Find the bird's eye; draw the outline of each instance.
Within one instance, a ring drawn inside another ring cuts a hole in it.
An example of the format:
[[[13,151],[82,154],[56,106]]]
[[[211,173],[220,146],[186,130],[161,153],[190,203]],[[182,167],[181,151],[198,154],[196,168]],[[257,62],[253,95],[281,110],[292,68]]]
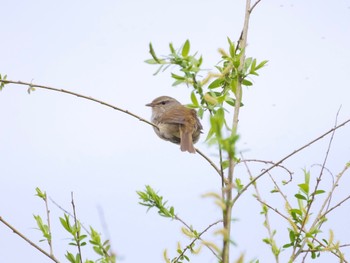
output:
[[[164,105],[168,102],[166,101],[162,101],[161,104]]]

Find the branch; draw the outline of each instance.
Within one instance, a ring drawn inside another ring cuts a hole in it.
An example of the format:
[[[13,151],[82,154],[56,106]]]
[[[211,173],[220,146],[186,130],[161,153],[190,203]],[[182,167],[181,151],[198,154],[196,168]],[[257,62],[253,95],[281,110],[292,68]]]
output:
[[[348,123],[350,122],[350,118],[342,123],[331,129],[320,136],[294,151],[281,159],[273,165],[271,166],[267,169],[262,172],[246,185],[236,196],[232,201],[233,205],[245,191],[260,178],[267,173],[284,162],[286,160],[297,153],[308,147],[321,139],[334,131],[344,126]]]
[[[220,169],[216,166],[212,160],[201,152],[197,147],[196,149],[195,149],[197,153],[203,157],[215,170],[220,176],[223,180],[223,174],[222,174]]]
[[[46,211],[47,217],[47,223],[50,236],[50,239],[48,239],[48,243],[50,248],[50,254],[53,255],[53,250],[52,237],[51,228],[50,215],[50,211],[48,206],[48,202],[46,192],[45,195],[45,199],[44,197]]]
[[[0,216],[0,221],[13,231],[13,232],[19,236],[32,246],[43,254],[50,258],[53,261],[57,263],[59,263],[58,259],[57,259],[52,255],[45,251],[30,240],[17,230]]]
[[[261,160],[255,159],[242,159],[238,161],[243,163],[250,162],[256,162],[261,163],[270,164],[274,165],[275,163],[272,161]],[[285,184],[287,184],[292,181],[293,172],[291,171],[286,167],[280,164],[275,167],[278,167],[284,170],[288,173],[290,178],[289,181],[285,182]]]
[[[77,245],[79,256],[80,263],[83,263],[81,249],[80,231],[80,226],[77,225],[80,224],[77,219],[75,205],[74,201],[73,192],[71,192],[71,201],[73,212],[74,218],[74,222],[76,230],[76,239]]]
[[[179,261],[188,249],[193,246],[193,245],[197,240],[201,240],[201,236],[206,232],[212,227],[216,225],[217,224],[222,222],[222,220],[219,220],[211,224],[201,232],[199,233],[197,237],[193,239],[191,243],[187,246],[186,247],[182,252],[174,261],[175,263]],[[213,251],[211,247],[207,246],[213,253],[218,259],[220,259],[218,255]],[[183,223],[184,223],[187,228],[192,231],[193,230],[186,225],[183,221],[176,217],[175,218],[177,219]]]
[[[340,206],[345,202],[350,199],[350,195],[348,196],[338,203],[329,209],[323,214],[319,217],[322,218],[324,217],[329,213],[336,208]]]
[[[290,223],[290,219],[286,216],[280,212],[279,212],[277,208],[274,208],[268,204],[257,198],[256,199],[256,200],[270,209],[279,215]],[[324,243],[323,243],[316,238],[314,240],[321,246],[325,248],[325,247]],[[333,251],[331,250],[330,252],[337,257],[340,258],[340,256]],[[339,245],[339,247],[346,247],[350,245],[350,244],[345,244],[343,245]],[[299,227],[301,226],[295,226],[303,232],[305,233],[307,232]],[[343,261],[345,263],[347,263],[347,260],[346,262],[344,258]]]
[[[253,10],[261,1],[262,0],[257,0],[252,6],[249,10],[250,15],[251,14]]]
[[[151,122],[127,110],[120,108],[108,103],[94,98],[64,89],[59,89],[47,86],[29,83],[29,82],[16,81],[8,80],[1,80],[0,78],[0,83],[9,84],[13,84],[20,85],[29,86],[29,88],[37,88],[49,90],[64,93],[95,102],[111,108],[118,111],[125,113],[133,117],[158,129],[158,126]],[[200,151],[197,148],[196,151],[216,170],[218,174],[222,177],[222,173],[220,171],[211,160]]]
[[[131,116],[156,128],[158,128],[156,125],[149,121],[127,110],[117,107],[113,105],[97,99],[84,95],[74,92],[67,90],[54,88],[52,87],[24,82],[20,81],[4,80],[0,80],[0,83],[9,84],[13,84],[29,86],[31,88],[37,88],[49,90],[64,93],[75,96],[95,102],[111,108],[118,111],[125,113]]]
[[[322,164],[320,173],[316,180],[316,184],[314,188],[313,195],[312,193],[310,202],[308,202],[306,211],[305,215],[306,215],[301,225],[301,229],[303,229],[307,222],[308,216],[315,199],[315,194],[320,184],[328,157],[335,133],[335,130],[332,131],[331,137],[329,141],[325,157]],[[330,192],[328,197],[323,204],[320,211],[318,215],[320,215],[327,204],[327,202],[329,207],[330,202],[333,192],[335,189],[334,184],[331,192]],[[334,126],[335,127],[336,127],[338,119],[338,117],[341,107],[340,107],[336,115]],[[320,218],[318,216],[313,223],[311,229],[315,226]],[[306,242],[306,240],[304,240],[299,251],[305,246]],[[319,230],[322,226],[322,222],[318,227]],[[306,258],[308,254],[309,253],[305,253],[304,258]],[[317,232],[313,238],[314,240],[317,235]],[[299,234],[301,234],[301,230],[300,229]],[[294,249],[293,254],[296,248],[295,246]],[[298,253],[298,251],[296,255],[300,254]],[[339,181],[340,177],[338,177]]]

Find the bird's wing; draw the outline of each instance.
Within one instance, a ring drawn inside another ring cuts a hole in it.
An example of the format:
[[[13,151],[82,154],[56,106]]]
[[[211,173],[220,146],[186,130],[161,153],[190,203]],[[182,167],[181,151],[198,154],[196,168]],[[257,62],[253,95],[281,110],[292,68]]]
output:
[[[189,109],[188,109],[183,106],[179,107],[175,107],[172,109],[163,113],[162,118],[162,123],[173,124],[185,124],[186,120],[186,114],[188,114]]]

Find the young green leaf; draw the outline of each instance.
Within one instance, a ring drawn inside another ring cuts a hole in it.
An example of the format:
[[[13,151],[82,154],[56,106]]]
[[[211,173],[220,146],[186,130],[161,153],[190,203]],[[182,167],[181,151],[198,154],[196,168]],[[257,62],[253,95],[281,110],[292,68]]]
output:
[[[304,196],[300,194],[295,194],[295,197],[298,199],[302,200],[306,200],[308,199]]]
[[[190,44],[189,40],[186,40],[186,41],[182,49],[182,55],[185,59],[188,55],[190,50]]]
[[[309,185],[305,183],[301,184],[298,185],[301,191],[307,195],[309,194]]]
[[[225,81],[224,79],[218,78],[216,79],[212,82],[209,84],[208,88],[210,89],[214,89],[222,86]]]
[[[194,106],[195,105],[197,107],[199,107],[200,106],[194,91],[192,91],[191,94],[191,100]]]
[[[153,48],[152,43],[149,43],[149,51],[154,60],[158,63],[160,63],[160,61],[157,57]]]

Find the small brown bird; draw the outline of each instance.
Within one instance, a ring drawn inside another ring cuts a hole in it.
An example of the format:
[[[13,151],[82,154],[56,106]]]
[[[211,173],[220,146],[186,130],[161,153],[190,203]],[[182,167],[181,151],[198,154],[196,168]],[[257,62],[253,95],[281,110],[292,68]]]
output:
[[[198,141],[202,128],[201,124],[194,109],[190,109],[182,105],[174,98],[166,96],[162,96],[155,99],[150,103],[145,105],[152,107],[152,114],[151,121],[158,126],[158,129],[154,127],[156,134],[163,139],[180,145],[181,151],[187,151],[194,154],[196,152],[193,144]]]

